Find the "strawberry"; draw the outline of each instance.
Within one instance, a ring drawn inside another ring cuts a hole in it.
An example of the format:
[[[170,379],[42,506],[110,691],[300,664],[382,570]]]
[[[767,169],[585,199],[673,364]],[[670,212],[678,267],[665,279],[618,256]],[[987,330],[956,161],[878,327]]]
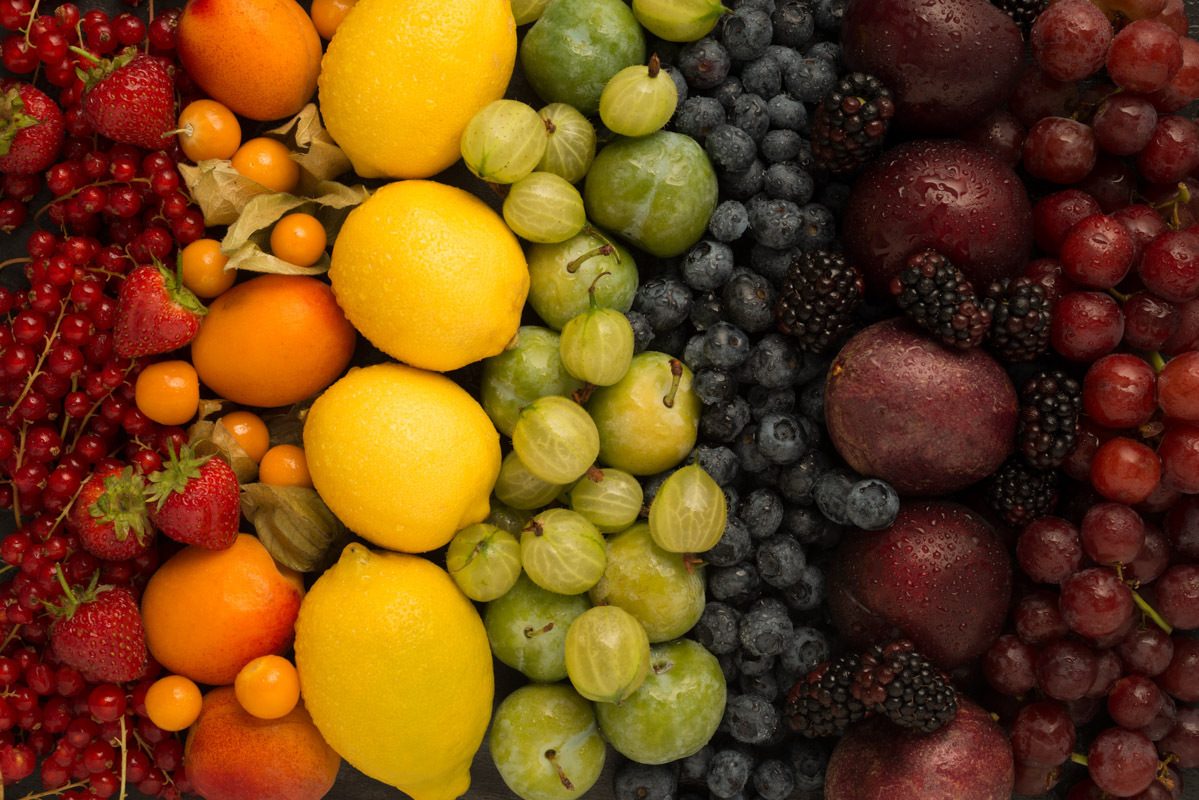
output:
[[[124,560],[133,558],[147,551],[154,536],[145,502],[145,480],[131,469],[113,465],[96,471],[85,481],[66,519],[67,528],[78,537],[83,548],[96,557],[111,560]]]
[[[48,629],[52,652],[59,661],[77,669],[88,682],[128,682],[141,678],[147,670],[149,662],[144,628],[137,601],[127,587],[95,586],[96,578],[86,589],[76,592],[68,584],[59,570],[58,578],[64,589],[64,604],[50,610],[57,617]]]
[[[81,103],[84,116],[98,133],[114,141],[153,150],[163,149],[169,145],[171,132],[175,126],[175,107],[174,80],[170,63],[162,58],[140,53],[130,46],[112,59],[96,59],[88,54],[97,64],[85,72],[78,70],[86,86]]]
[[[0,173],[29,174],[43,171],[57,159],[64,140],[64,119],[61,111],[51,98],[30,84],[15,83],[9,85],[0,95]]]
[[[237,536],[240,519],[239,484],[236,475],[228,463],[218,457],[196,457],[190,447],[184,446],[179,453],[169,447],[169,460],[162,470],[151,474],[147,498],[150,503],[150,517],[154,524],[167,536],[185,544],[216,550],[230,548]]]
[[[206,309],[196,296],[182,284],[180,272],[172,273],[160,265],[141,265],[132,270],[124,279],[119,290],[114,335],[114,346],[117,354],[125,359],[168,352],[188,344],[198,335],[201,317],[206,313]]]

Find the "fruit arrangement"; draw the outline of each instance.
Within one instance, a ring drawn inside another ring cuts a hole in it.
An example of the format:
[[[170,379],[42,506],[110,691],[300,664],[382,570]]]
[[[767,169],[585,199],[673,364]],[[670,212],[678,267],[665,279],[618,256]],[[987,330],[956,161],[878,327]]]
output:
[[[0,0],[0,228],[9,236],[0,278],[0,503],[11,515],[0,544],[0,782],[22,800],[152,797],[263,800],[361,796],[365,777],[419,800],[454,800],[480,785],[524,799],[1003,800],[1014,797],[1171,799],[1199,784],[1199,401],[1199,126],[1186,111],[1199,96],[1199,50],[1181,0],[319,0],[193,0],[166,10]]]

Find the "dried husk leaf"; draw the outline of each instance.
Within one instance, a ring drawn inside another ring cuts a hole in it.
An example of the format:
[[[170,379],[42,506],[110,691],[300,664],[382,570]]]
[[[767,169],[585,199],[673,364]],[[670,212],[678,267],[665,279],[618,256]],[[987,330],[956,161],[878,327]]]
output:
[[[244,484],[256,480],[258,472],[258,465],[241,446],[220,420],[214,421],[207,418],[221,410],[222,401],[201,401],[199,418],[188,430],[189,444],[199,456],[216,455],[225,460],[233,470],[240,484]]]
[[[300,186],[305,187],[305,178],[315,184],[335,177],[349,171],[352,163],[322,125],[316,104],[309,103],[289,121],[273,129],[266,131],[265,135],[283,140],[293,152],[293,159],[300,165],[303,176]],[[311,194],[305,189],[304,194]]]
[[[253,525],[260,541],[280,564],[301,572],[315,571],[328,565],[350,536],[349,532],[330,510],[314,490],[306,487],[276,486],[259,483],[250,483],[242,487],[241,502],[242,512]]]
[[[268,415],[262,417],[268,428],[271,445],[288,444],[303,447],[303,428],[310,404],[306,402],[293,406],[285,412]]]
[[[244,176],[235,169],[228,159],[208,159],[199,162],[195,165],[179,164],[178,168],[191,196],[200,208],[204,216],[205,225],[209,227],[227,225],[235,222],[245,206],[255,197],[271,193],[270,189]]]

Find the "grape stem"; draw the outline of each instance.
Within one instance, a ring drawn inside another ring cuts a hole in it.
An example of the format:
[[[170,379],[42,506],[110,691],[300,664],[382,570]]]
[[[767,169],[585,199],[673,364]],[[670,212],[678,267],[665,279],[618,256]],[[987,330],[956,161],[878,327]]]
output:
[[[1088,761],[1087,756],[1079,753],[1072,753],[1069,760],[1076,764],[1083,766],[1088,766]]]
[[[1161,373],[1166,365],[1166,361],[1159,351],[1153,351],[1147,354],[1147,358],[1157,373]]]
[[[1164,632],[1168,635],[1173,634],[1173,627],[1166,621],[1161,616],[1136,590],[1130,590],[1135,604],[1139,607],[1144,614],[1150,619]]]

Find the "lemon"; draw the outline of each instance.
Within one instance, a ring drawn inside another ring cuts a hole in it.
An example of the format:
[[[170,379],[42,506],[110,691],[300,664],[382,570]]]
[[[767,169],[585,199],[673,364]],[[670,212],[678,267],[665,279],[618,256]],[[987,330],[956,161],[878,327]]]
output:
[[[378,348],[411,366],[446,372],[500,353],[515,337],[529,286],[529,270],[519,243],[500,217],[478,198],[460,189],[431,181],[404,181],[386,185],[349,214],[336,240],[329,276],[336,299],[352,324]]]
[[[323,58],[319,78],[319,105],[328,130],[350,159],[356,172],[363,177],[426,178],[443,170],[458,160],[461,135],[474,113],[505,94],[516,57],[516,28],[509,0],[359,0],[336,31]]]
[[[484,519],[489,513],[489,496],[500,470],[499,435],[478,402],[447,377],[396,364],[379,364],[351,371],[326,390],[313,404],[305,421],[304,447],[312,483],[330,508],[349,528],[376,545],[406,552],[424,552],[445,545],[459,529]]]
[[[304,599],[296,625],[295,653],[304,703],[321,734],[337,753],[368,776],[397,787],[415,800],[456,800],[470,785],[469,765],[480,745],[490,716],[494,687],[491,657],[485,630],[476,610],[442,569],[421,557],[372,551],[360,544],[349,544],[336,564],[318,579]]]

